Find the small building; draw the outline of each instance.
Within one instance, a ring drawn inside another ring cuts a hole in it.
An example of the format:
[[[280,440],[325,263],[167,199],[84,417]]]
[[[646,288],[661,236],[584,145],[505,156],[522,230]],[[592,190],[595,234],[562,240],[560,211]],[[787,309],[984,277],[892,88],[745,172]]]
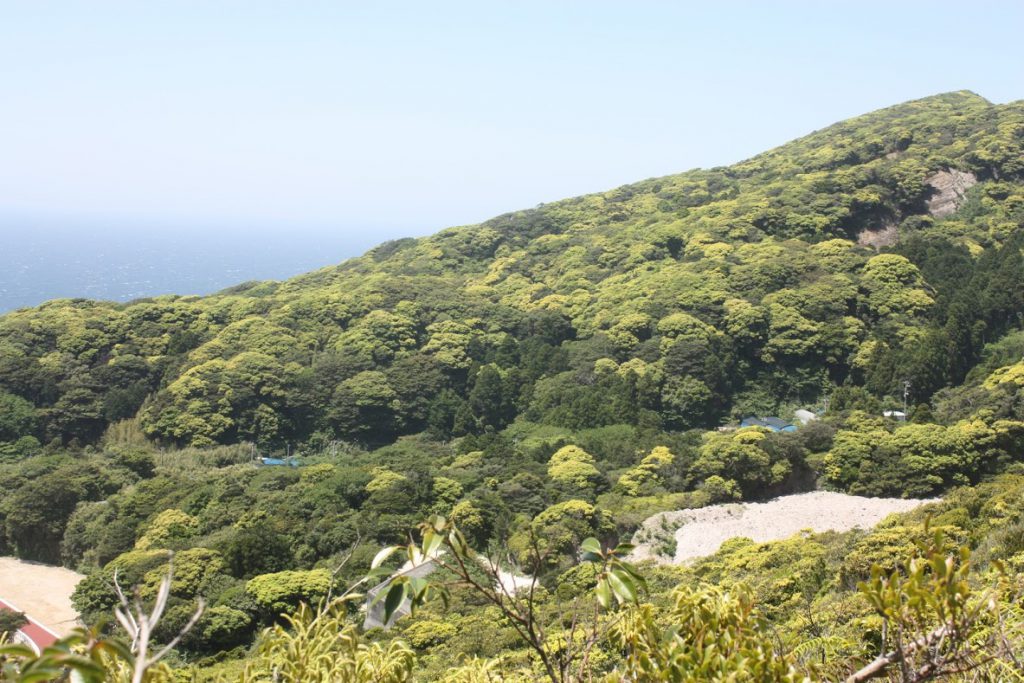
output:
[[[751,416],[743,419],[740,424],[741,427],[761,427],[767,429],[772,432],[795,432],[798,427],[778,417],[773,416],[769,417],[755,417]]]
[[[886,409],[888,410],[883,410],[883,416],[889,418],[894,419],[900,421],[906,421],[907,416],[905,412],[897,410],[890,410]]]

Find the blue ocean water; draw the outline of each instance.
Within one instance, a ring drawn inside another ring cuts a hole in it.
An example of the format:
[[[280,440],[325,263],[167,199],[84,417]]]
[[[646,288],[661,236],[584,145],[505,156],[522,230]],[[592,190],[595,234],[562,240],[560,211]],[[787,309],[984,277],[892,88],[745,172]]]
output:
[[[354,257],[393,235],[371,230],[353,236],[352,231],[254,230],[195,231],[107,229],[95,226],[56,227],[48,226],[18,227],[0,224],[0,313],[57,298],[83,298],[124,301],[161,294],[207,294],[249,280],[283,279]]]

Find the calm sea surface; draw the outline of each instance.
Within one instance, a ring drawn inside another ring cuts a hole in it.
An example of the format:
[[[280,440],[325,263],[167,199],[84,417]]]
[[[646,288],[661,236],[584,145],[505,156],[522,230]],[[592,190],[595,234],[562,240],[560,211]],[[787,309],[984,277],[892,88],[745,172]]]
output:
[[[160,294],[207,294],[248,280],[283,279],[355,256],[392,235],[376,235],[371,231],[358,236],[323,232],[312,234],[299,232],[249,233],[242,231],[198,233],[107,231],[99,229],[16,229],[0,226],[0,313],[55,298],[85,298],[124,301]]]

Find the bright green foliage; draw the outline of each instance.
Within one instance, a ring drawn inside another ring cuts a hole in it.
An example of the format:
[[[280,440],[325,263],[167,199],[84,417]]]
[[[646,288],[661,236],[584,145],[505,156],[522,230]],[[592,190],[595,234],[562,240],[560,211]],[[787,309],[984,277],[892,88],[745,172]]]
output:
[[[693,683],[708,681],[792,682],[810,680],[797,673],[794,660],[778,650],[772,634],[758,612],[751,592],[741,586],[727,591],[713,586],[703,585],[694,587],[680,586],[673,592],[671,608],[665,617],[672,627],[667,630],[660,625],[652,607],[646,604],[627,614],[612,630],[613,644],[627,653],[624,662],[607,680],[633,680]]]
[[[609,339],[620,352],[627,352],[632,349],[643,340],[650,336],[651,319],[644,314],[634,313],[624,317],[609,329],[607,333]]]
[[[652,489],[660,483],[660,476],[662,471],[672,465],[676,458],[665,446],[659,446],[652,450],[650,454],[644,457],[640,464],[624,473],[618,480],[617,485],[625,494],[630,496],[649,495]]]
[[[873,664],[898,665],[904,671],[913,671],[917,680],[955,675],[980,663],[984,669],[1002,679],[1002,673],[1020,669],[1010,639],[1019,636],[1021,612],[1016,604],[1021,596],[1019,578],[1001,581],[993,588],[982,591],[972,589],[970,573],[970,551],[963,547],[958,550],[949,546],[939,531],[929,545],[923,545],[921,555],[888,574],[876,566],[869,581],[858,586],[875,611],[883,619],[890,640],[882,645],[896,652],[883,652]],[[872,672],[872,665],[867,665],[861,672]],[[979,658],[978,651],[987,653]]]
[[[1003,422],[991,425],[976,419],[945,427],[933,424],[908,424],[889,431],[882,425],[869,423],[864,431],[843,430],[836,434],[833,446],[824,459],[826,480],[833,485],[857,493],[872,495],[900,495],[908,497],[928,496],[953,485],[969,483],[1018,448],[1020,434],[1024,433],[1024,423]]]
[[[984,388],[991,390],[996,388],[1000,385],[1006,383],[1012,383],[1020,386],[1024,386],[1024,360],[1013,365],[997,369],[986,379],[983,384]]]
[[[368,482],[365,487],[366,491],[371,494],[387,492],[405,482],[406,478],[402,475],[393,471],[379,467],[374,473],[373,479]]]
[[[479,542],[487,538],[488,526],[488,521],[483,511],[477,504],[471,501],[461,501],[453,507],[449,515],[450,520],[461,529],[468,539]]]
[[[714,504],[738,501],[742,498],[742,494],[738,485],[733,479],[725,479],[718,475],[711,475],[704,480],[700,486],[700,491],[705,493],[708,497],[708,504]]]
[[[404,315],[391,313],[385,310],[377,309],[370,312],[350,327],[335,343],[338,350],[350,351],[366,363],[374,363],[391,359],[398,353],[416,347],[416,328],[414,322]]]
[[[864,267],[861,282],[866,298],[865,304],[871,314],[880,318],[885,317],[904,315],[912,316],[924,310],[934,302],[922,288],[923,282],[919,271],[907,258],[894,254],[881,254],[871,258]]]
[[[439,514],[445,514],[449,512],[464,494],[464,488],[459,482],[449,478],[439,476],[434,479],[432,492],[435,502],[436,512]]]
[[[455,372],[468,369],[471,365],[470,346],[479,336],[478,332],[468,325],[450,320],[446,320],[428,325],[425,330],[429,336],[422,348],[422,352],[434,358],[443,369],[449,372]]]
[[[299,369],[295,364],[284,365],[277,359],[262,353],[248,351],[226,360],[216,358],[191,368],[169,386],[161,400],[145,408],[141,414],[145,429],[150,435],[195,446],[207,446],[233,438],[260,440],[276,438],[283,430],[282,411],[286,405],[290,385]]]
[[[996,473],[1013,469],[1024,451],[1024,335],[1024,109],[960,92],[915,101],[846,121],[731,167],[692,171],[499,216],[485,223],[384,244],[357,259],[283,282],[248,283],[208,297],[161,297],[125,304],[64,299],[0,318],[0,553],[73,566],[88,574],[74,600],[90,623],[110,613],[112,577],[151,595],[173,549],[180,569],[160,638],[170,637],[197,596],[206,597],[210,612],[178,647],[189,661],[250,644],[256,628],[299,604],[361,579],[380,545],[404,544],[423,515],[444,514],[466,541],[538,578],[536,616],[553,669],[588,655],[595,680],[622,664],[622,650],[569,632],[562,597],[606,625],[615,619],[594,607],[598,570],[578,567],[581,553],[607,557],[606,546],[631,535],[646,518],[662,511],[809,490],[818,484],[866,495],[943,496],[934,522],[958,542],[1018,572],[1024,567],[1020,493]],[[670,615],[673,585],[748,585],[778,635],[771,648],[803,669],[826,658],[823,676],[846,676],[877,650],[881,624],[853,584],[870,576],[872,563],[895,570],[922,535],[922,518],[909,516],[870,532],[799,537],[771,546],[732,541],[713,559],[687,568],[653,568],[648,596],[657,614]],[[424,628],[413,629],[426,679],[469,654],[489,659],[464,671],[468,681],[494,670],[530,681],[542,666],[517,644],[511,621],[452,590],[453,621],[431,612],[422,617],[459,628],[430,644]],[[929,214],[934,176],[949,170],[978,180],[949,216]],[[819,420],[790,435],[730,427],[747,415],[792,417],[797,408],[828,408]],[[298,454],[299,467],[258,467],[252,455]],[[882,409],[901,408],[907,400],[909,422],[882,418]],[[728,613],[740,603],[710,597],[705,603]],[[878,248],[864,245],[889,235],[899,242]]]
[[[462,665],[448,670],[441,680],[444,683],[492,683],[497,680],[503,683],[526,683],[529,679],[524,676],[509,675],[501,670],[500,663],[494,660],[485,660],[474,657],[472,660]]]
[[[820,324],[801,315],[799,311],[777,304],[769,306],[769,320],[768,339],[763,350],[766,360],[784,362],[804,357],[811,354],[822,345],[821,333],[822,329]]]
[[[590,491],[597,485],[601,476],[599,470],[595,467],[593,457],[579,447],[570,445],[560,449],[552,455],[548,463],[547,471],[550,478],[555,484],[570,492]]]
[[[88,621],[95,621],[106,616],[117,603],[116,593],[113,589],[113,579],[116,571],[118,581],[127,586],[141,585],[150,570],[165,566],[168,559],[168,551],[154,550],[143,551],[131,550],[120,555],[101,569],[92,572],[76,586],[72,596],[72,603],[77,611]]]
[[[713,476],[736,483],[745,496],[782,484],[791,473],[792,467],[789,461],[763,448],[768,433],[760,427],[750,427],[731,432],[709,432],[705,434],[694,469],[706,479]]]
[[[276,625],[261,636],[255,654],[247,662],[239,683],[262,683],[272,681],[288,683],[333,683],[337,681],[356,683],[401,683],[412,680],[414,657],[413,651],[399,641],[385,645],[365,642],[353,625],[346,623],[345,609],[336,605],[318,614],[303,603],[294,615],[287,618],[288,625]]]
[[[456,636],[458,631],[454,625],[441,621],[424,619],[416,621],[405,628],[402,636],[407,639],[410,645],[417,650],[423,650],[440,644]]]
[[[327,595],[332,583],[331,574],[325,569],[315,569],[306,571],[286,571],[260,575],[249,580],[246,584],[246,591],[267,614],[276,616],[293,608],[301,602],[315,603]]]
[[[574,429],[621,423],[677,429],[712,426],[763,401],[771,412],[790,402],[819,402],[832,386],[850,379],[880,397],[895,396],[908,378],[917,404],[949,384],[960,384],[987,342],[1019,327],[1024,301],[1021,261],[1021,103],[994,105],[969,92],[954,92],[907,103],[842,122],[728,168],[691,171],[502,215],[482,224],[380,245],[362,257],[284,282],[248,283],[208,297],[159,297],[129,304],[64,300],[5,315],[0,321],[1,444],[23,437],[95,443],[110,424],[138,415],[148,437],[166,444],[203,446],[247,440],[268,444],[323,436],[379,445],[428,428],[442,438],[503,428],[519,417]],[[978,180],[952,215],[937,217],[928,212],[936,174],[953,170]],[[603,359],[650,372],[594,377],[592,362]],[[884,229],[898,232],[899,242],[881,252],[857,244]]]
[[[510,550],[515,553],[520,563],[526,565],[530,560],[535,545],[540,550],[546,566],[565,566],[585,538],[593,536],[600,538],[608,537],[612,530],[608,513],[582,500],[569,500],[551,506],[539,513],[529,525],[513,534],[508,543]]]
[[[224,559],[216,551],[205,548],[193,548],[173,554],[173,578],[171,584],[171,595],[187,599],[203,594],[212,581],[223,574],[225,567]],[[140,588],[140,593],[147,597],[155,596],[162,581],[169,571],[169,565],[162,565],[147,572],[143,578],[143,584]]]
[[[136,543],[135,547],[140,550],[167,548],[172,548],[194,536],[198,528],[199,523],[196,518],[180,510],[174,509],[167,509],[156,516]]]

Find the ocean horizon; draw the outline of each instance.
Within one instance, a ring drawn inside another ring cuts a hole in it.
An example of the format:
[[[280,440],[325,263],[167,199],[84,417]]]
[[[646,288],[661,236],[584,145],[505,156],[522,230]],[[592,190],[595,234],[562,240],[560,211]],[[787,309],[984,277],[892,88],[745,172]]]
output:
[[[396,237],[383,231],[369,230],[356,240],[347,231],[259,230],[119,230],[111,232],[92,227],[23,229],[0,225],[0,313],[38,305],[52,299],[80,298],[123,302],[166,294],[207,295],[244,282],[256,280],[282,280],[357,256],[380,242]]]

